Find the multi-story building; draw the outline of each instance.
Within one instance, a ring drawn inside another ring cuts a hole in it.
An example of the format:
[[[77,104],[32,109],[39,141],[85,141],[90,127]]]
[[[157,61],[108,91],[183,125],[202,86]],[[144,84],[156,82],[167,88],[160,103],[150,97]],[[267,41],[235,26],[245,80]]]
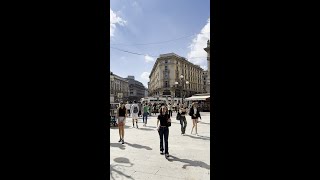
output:
[[[128,81],[129,85],[129,93],[128,100],[130,101],[134,101],[134,100],[138,102],[139,101],[145,96],[145,89],[144,85],[140,82],[139,81],[135,80],[134,76],[129,76],[126,78],[124,78]]]
[[[143,96],[148,97],[148,90],[149,89],[145,88],[145,95]]]
[[[210,90],[210,40],[208,40],[207,43],[207,47],[203,49],[207,52],[207,64],[208,68],[207,79],[206,86],[206,90],[209,94]]]
[[[207,87],[208,89],[207,85],[208,71],[203,71],[203,88],[204,92],[209,93],[207,90],[208,90]]]
[[[129,90],[129,82],[125,79],[119,76],[114,74],[111,71],[110,76],[110,101],[113,102],[127,101],[128,100]]]
[[[194,94],[203,93],[203,70],[201,67],[190,62],[186,59],[177,55],[174,53],[167,54],[162,54],[157,59],[153,67],[149,77],[151,81],[148,83],[149,87],[149,96],[157,96],[161,97],[165,96],[174,97],[188,97]]]

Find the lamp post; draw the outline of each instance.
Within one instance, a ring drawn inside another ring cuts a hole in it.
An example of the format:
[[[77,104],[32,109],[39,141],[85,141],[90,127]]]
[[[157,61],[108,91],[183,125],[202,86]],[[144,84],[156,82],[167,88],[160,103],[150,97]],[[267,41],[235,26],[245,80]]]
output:
[[[183,84],[185,83],[187,86],[189,83],[189,81],[185,80],[183,75],[180,75],[180,86],[179,86],[179,82],[175,82],[176,87],[177,86],[180,87],[180,97],[182,97],[182,105],[184,102],[184,98],[186,93],[183,93],[183,96],[181,96],[181,94],[183,90]]]

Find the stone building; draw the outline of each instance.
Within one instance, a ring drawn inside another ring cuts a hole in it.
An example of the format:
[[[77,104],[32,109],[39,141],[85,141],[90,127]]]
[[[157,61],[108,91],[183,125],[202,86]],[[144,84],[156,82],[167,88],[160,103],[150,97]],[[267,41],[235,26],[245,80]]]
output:
[[[140,82],[136,80],[134,76],[129,76],[126,78],[124,78],[128,81],[129,85],[129,91],[128,100],[130,101],[134,101],[134,100],[138,102],[139,101],[145,96],[145,86]]]
[[[207,85],[208,71],[203,71],[203,89],[205,93],[210,93],[206,90],[208,90],[207,87],[208,89]]]
[[[110,101],[113,102],[127,101],[128,100],[129,90],[129,82],[125,79],[119,76],[114,74],[111,71],[110,76]]]
[[[194,94],[202,93],[204,92],[203,87],[203,70],[201,67],[190,62],[186,59],[177,55],[174,53],[169,53],[167,54],[162,54],[157,59],[153,67],[149,77],[150,81],[148,84],[149,92],[149,96],[160,97],[166,96],[171,97],[189,97]]]
[[[207,52],[207,64],[208,68],[207,77],[206,88],[207,86],[206,90],[209,94],[210,90],[210,40],[208,40],[207,43],[207,47],[203,49]]]

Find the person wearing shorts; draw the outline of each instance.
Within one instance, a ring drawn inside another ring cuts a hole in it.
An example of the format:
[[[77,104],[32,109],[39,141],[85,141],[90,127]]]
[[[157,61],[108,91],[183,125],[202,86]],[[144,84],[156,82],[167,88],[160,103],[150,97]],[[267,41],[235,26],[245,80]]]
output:
[[[127,115],[127,111],[125,107],[125,104],[121,102],[121,106],[119,107],[117,111],[118,123],[119,132],[120,140],[117,142],[122,142],[123,145],[124,143],[124,127],[126,120]]]

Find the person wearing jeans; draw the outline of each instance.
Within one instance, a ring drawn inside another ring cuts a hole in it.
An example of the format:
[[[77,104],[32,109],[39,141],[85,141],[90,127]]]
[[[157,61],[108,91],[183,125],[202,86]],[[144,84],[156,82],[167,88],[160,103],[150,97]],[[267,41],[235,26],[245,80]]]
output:
[[[147,119],[149,112],[149,107],[147,103],[146,103],[144,107],[143,108],[143,121],[145,127],[147,123]]]
[[[186,111],[186,108],[182,105],[181,104],[179,111],[180,115],[181,115],[180,119],[181,129],[181,134],[184,135],[185,133],[185,132],[187,125],[186,117],[185,117],[187,109]]]
[[[168,122],[170,119],[169,115],[168,114],[167,109],[164,105],[164,107],[161,107],[160,111],[160,115],[158,117],[157,124],[158,128],[157,128],[160,138],[160,154],[163,154],[163,151],[165,151],[165,156],[166,158],[169,157],[168,145],[169,131],[169,126]],[[163,147],[163,139],[164,137],[164,141],[165,147]],[[160,126],[159,124],[160,121]]]

